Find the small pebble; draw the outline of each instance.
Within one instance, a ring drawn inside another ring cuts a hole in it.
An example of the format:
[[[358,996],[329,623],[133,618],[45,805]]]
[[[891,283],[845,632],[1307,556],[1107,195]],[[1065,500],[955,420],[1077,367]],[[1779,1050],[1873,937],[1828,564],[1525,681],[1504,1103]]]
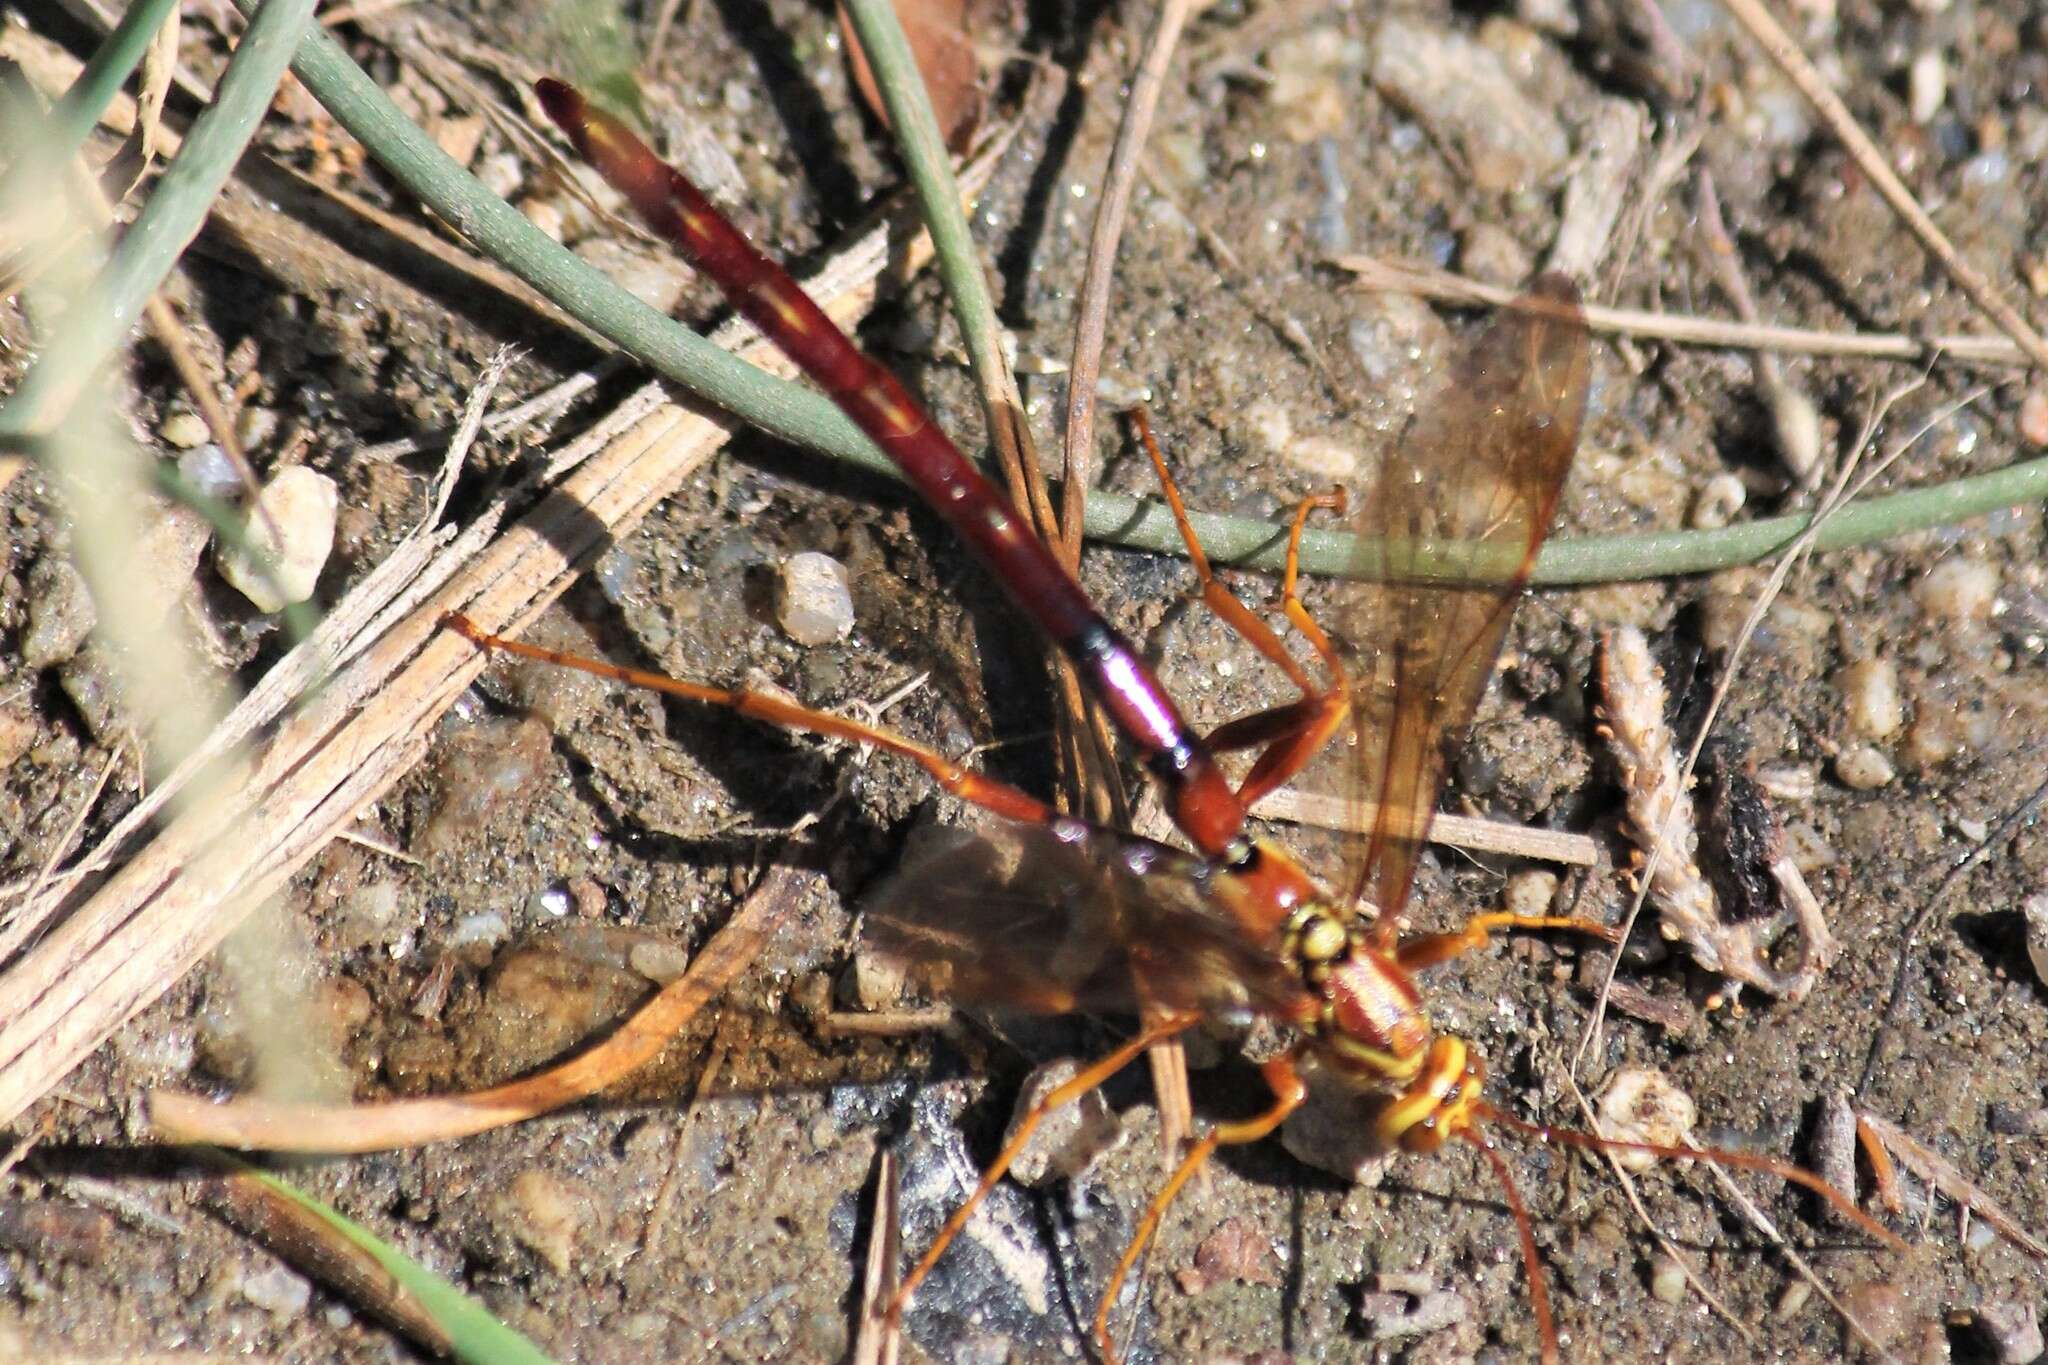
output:
[[[2048,446],[2048,390],[2035,388],[2028,391],[2021,402],[2019,410],[2019,429],[2024,438],[2034,446]]]
[[[1810,479],[1820,457],[1822,444],[1822,430],[1819,409],[1804,393],[1788,384],[1780,383],[1772,388],[1767,398],[1780,455],[1789,470],[1804,483]]]
[[[558,1274],[566,1274],[573,1268],[584,1225],[592,1214],[589,1202],[581,1190],[563,1178],[543,1170],[529,1169],[512,1178],[494,1209],[500,1229],[536,1255]]]
[[[1672,1256],[1659,1254],[1653,1262],[1650,1278],[1650,1293],[1660,1302],[1673,1307],[1683,1303],[1688,1295],[1689,1283],[1684,1269]]]
[[[1688,519],[1695,529],[1713,529],[1727,526],[1746,501],[1746,488],[1739,477],[1731,473],[1722,473],[1708,480],[1696,497]]]
[[[1244,428],[1263,449],[1276,456],[1283,455],[1293,441],[1293,427],[1291,415],[1284,406],[1268,398],[1260,398],[1243,411]]]
[[[448,939],[451,948],[473,944],[494,947],[504,942],[510,935],[510,923],[506,916],[496,910],[467,914],[457,922]]]
[[[1571,154],[1569,141],[1553,110],[1532,98],[1516,82],[1501,55],[1464,34],[1404,18],[1389,18],[1379,25],[1369,79],[1396,105],[1426,123],[1437,141],[1450,149],[1480,191],[1522,190],[1548,180]]]
[[[1357,43],[1347,40],[1339,28],[1313,28],[1276,41],[1269,50],[1267,66],[1275,75],[1265,95],[1277,114],[1282,132],[1293,142],[1304,144],[1343,133],[1348,99],[1341,79],[1347,66],[1355,68],[1363,62]]]
[[[1288,463],[1324,482],[1347,483],[1357,474],[1358,452],[1353,444],[1325,436],[1301,436],[1292,441],[1282,454]]]
[[[241,1293],[250,1303],[279,1319],[296,1319],[305,1312],[311,1300],[311,1286],[308,1280],[281,1264],[244,1277],[240,1286]]]
[[[868,949],[864,945],[855,952],[849,972],[850,995],[853,1003],[862,1009],[870,1011],[885,1009],[901,1001],[906,991],[906,969],[903,961]]]
[[[89,643],[59,668],[58,677],[59,686],[77,709],[94,737],[102,743],[110,746],[128,737],[120,686],[110,653],[97,641]]]
[[[1896,668],[1889,659],[1876,658],[1856,661],[1838,672],[1835,681],[1843,696],[1848,724],[1853,732],[1867,739],[1885,739],[1897,733],[1904,723],[1903,705]]]
[[[535,197],[529,197],[520,201],[517,208],[531,223],[545,235],[558,242],[563,240],[565,233],[562,209],[551,200]]]
[[[1697,1107],[1691,1097],[1659,1071],[1645,1068],[1626,1068],[1617,1072],[1599,1104],[1597,1130],[1611,1140],[1671,1147],[1691,1144],[1691,1128],[1697,1123]],[[1622,1167],[1635,1171],[1646,1170],[1661,1158],[1647,1152],[1622,1150],[1610,1153]]]
[[[1856,791],[1874,790],[1890,783],[1897,773],[1890,758],[1876,746],[1858,744],[1845,749],[1836,756],[1834,763],[1836,777],[1844,786]]]
[[[280,415],[273,409],[257,405],[251,405],[243,408],[237,419],[236,428],[237,438],[244,452],[258,452],[268,448],[280,425]]]
[[[1928,615],[1955,621],[1982,621],[1990,616],[2000,585],[1999,571],[1991,565],[1972,558],[1957,556],[1943,561],[1930,570],[1914,585],[1913,596]]]
[[[1292,1156],[1308,1165],[1333,1174],[1357,1187],[1377,1188],[1399,1153],[1387,1151],[1373,1136],[1373,1122],[1381,1105],[1379,1101],[1332,1086],[1311,1087],[1308,1100],[1284,1122],[1281,1132],[1282,1145]]]
[[[1270,1286],[1280,1285],[1273,1240],[1262,1234],[1254,1221],[1241,1215],[1225,1219],[1198,1245],[1190,1264],[1175,1272],[1176,1281],[1184,1294],[1197,1294],[1218,1283],[1239,1283]]]
[[[628,951],[627,964],[631,970],[659,985],[666,985],[682,977],[689,967],[690,957],[687,948],[663,939],[634,944]]]
[[[1913,122],[1924,126],[1931,123],[1946,102],[1947,86],[1947,69],[1944,55],[1937,49],[1930,48],[1919,51],[1912,60],[1908,71],[1909,115]]]
[[[133,562],[143,582],[137,586],[156,612],[167,613],[191,586],[213,529],[206,517],[187,505],[175,502],[159,505],[146,519],[136,543]]]
[[[1503,910],[1523,916],[1542,916],[1550,913],[1556,897],[1559,881],[1555,873],[1546,869],[1528,869],[1515,874],[1508,879],[1503,898]]]
[[[525,171],[523,162],[518,154],[507,151],[486,155],[475,170],[476,177],[491,193],[502,199],[510,199],[523,183]]]
[[[1901,1344],[1911,1320],[1911,1312],[1904,1294],[1897,1284],[1884,1281],[1869,1281],[1851,1288],[1843,1296],[1848,1312],[1860,1325],[1880,1350],[1889,1351]],[[1847,1333],[1847,1340],[1861,1344],[1859,1337]]]
[[[1514,11],[1516,19],[1532,28],[1566,38],[1576,37],[1580,31],[1580,19],[1576,7],[1568,0],[1516,0]]]
[[[196,447],[209,439],[209,431],[203,419],[191,411],[179,409],[166,416],[159,428],[159,435],[167,445],[180,450],[188,450]]]
[[[1516,286],[1528,278],[1533,268],[1533,259],[1518,239],[1506,229],[1489,222],[1479,222],[1466,229],[1459,243],[1459,264],[1463,273],[1487,283],[1508,287]]]
[[[534,897],[534,908],[541,914],[557,919],[565,917],[574,906],[573,895],[565,883],[554,882],[539,890]]]
[[[208,441],[179,455],[177,462],[178,472],[196,491],[208,497],[225,500],[235,496],[243,489],[239,474],[221,446]]]
[[[68,559],[47,552],[37,559],[28,576],[28,623],[21,639],[22,663],[32,671],[69,661],[86,642],[97,622],[96,607],[83,575]]]
[[[262,612],[269,613],[311,597],[332,550],[339,503],[338,488],[331,478],[303,466],[291,466],[277,473],[259,494],[258,506],[268,517],[252,507],[243,522],[243,539],[267,560],[268,571],[223,543],[215,557],[222,576]]]
[[[1781,1322],[1788,1321],[1797,1315],[1806,1306],[1812,1295],[1812,1286],[1806,1279],[1793,1279],[1786,1287],[1774,1305],[1772,1312],[1775,1319]]]
[[[790,556],[783,564],[778,606],[778,621],[785,633],[797,643],[808,646],[822,645],[846,638],[854,626],[854,611],[846,568],[830,556],[815,552],[803,552]]]

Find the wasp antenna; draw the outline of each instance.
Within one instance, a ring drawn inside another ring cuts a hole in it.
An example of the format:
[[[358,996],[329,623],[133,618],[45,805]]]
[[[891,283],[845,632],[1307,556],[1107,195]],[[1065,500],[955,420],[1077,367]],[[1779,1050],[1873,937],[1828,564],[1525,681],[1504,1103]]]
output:
[[[1545,1278],[1534,1236],[1532,1221],[1522,1200],[1507,1163],[1488,1138],[1476,1129],[1466,1128],[1462,1134],[1483,1152],[1499,1178],[1515,1222],[1528,1276],[1530,1296],[1539,1333],[1542,1365],[1559,1365],[1559,1345]]]
[[[1851,1221],[1890,1250],[1904,1252],[1908,1248],[1902,1239],[1858,1208],[1850,1198],[1816,1174],[1791,1163],[1765,1155],[1720,1148],[1656,1144],[1607,1138],[1591,1132],[1532,1124],[1487,1106],[1478,1111],[1489,1123],[1541,1144],[1552,1143],[1603,1152],[1638,1152],[1662,1158],[1704,1161],[1725,1167],[1759,1171],[1803,1187],[1819,1195]]]

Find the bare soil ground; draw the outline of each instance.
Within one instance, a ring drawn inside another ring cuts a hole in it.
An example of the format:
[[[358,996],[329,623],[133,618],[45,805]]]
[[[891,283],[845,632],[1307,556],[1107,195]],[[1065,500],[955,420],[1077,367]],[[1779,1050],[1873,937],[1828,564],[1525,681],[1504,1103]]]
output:
[[[412,1349],[209,1216],[190,1170],[142,1140],[132,1099],[149,1086],[242,1089],[255,1081],[266,1043],[237,981],[284,982],[360,1097],[444,1092],[514,1076],[599,1033],[647,992],[646,954],[701,944],[769,860],[811,869],[799,920],[629,1095],[432,1150],[296,1166],[292,1176],[446,1274],[564,1360],[838,1360],[848,1353],[879,1152],[902,1154],[907,1247],[920,1248],[990,1154],[1030,1065],[1105,1050],[1126,1021],[995,1021],[884,1045],[819,1042],[812,1005],[845,984],[856,915],[920,822],[957,815],[899,765],[571,676],[499,667],[444,720],[433,755],[363,819],[415,862],[337,841],[295,881],[268,933],[172,987],[6,1136],[42,1139],[0,1182],[0,1348],[105,1359],[170,1350],[295,1360],[398,1360]],[[1512,166],[1496,189],[1476,155],[1543,156],[1454,131],[1443,108],[1397,107],[1368,75],[1392,29],[1491,53],[1516,102],[1582,154],[1603,107],[1642,121],[1646,165],[1685,128],[1703,134],[1689,169],[1599,264],[1602,302],[1724,316],[1696,243],[1690,170],[1711,166],[1763,317],[1822,330],[1988,331],[1754,47],[1705,0],[1666,8],[1702,68],[1703,105],[1657,130],[1626,39],[1535,27],[1471,6],[1218,6],[1194,22],[1172,76],[1119,265],[1104,393],[1147,402],[1192,505],[1273,516],[1394,439],[1444,342],[1414,305],[1355,292],[1328,258],[1352,250],[1511,277],[1545,258],[1571,164]],[[2021,904],[2048,889],[2048,834],[2037,812],[2005,824],[2048,775],[2048,542],[2038,506],[1816,559],[1794,574],[1750,649],[1720,728],[1739,755],[1815,777],[1812,798],[1779,806],[1844,952],[1809,1000],[1702,1009],[1717,985],[1642,929],[1621,978],[1676,1008],[1679,1028],[1614,1016],[1580,1073],[1589,1092],[1622,1066],[1661,1068],[1698,1101],[1700,1139],[1808,1160],[1820,1100],[1841,1086],[1951,1160],[2025,1226],[2048,1227],[2040,1109],[2048,1100],[2048,989],[2028,961]],[[747,434],[602,561],[545,629],[615,659],[725,684],[764,675],[810,704],[841,710],[928,675],[887,721],[1041,790],[1051,778],[1038,644],[941,525],[896,489]],[[1266,1143],[1228,1155],[1170,1216],[1123,1331],[1133,1360],[1534,1358],[1536,1339],[1511,1220],[1477,1151],[1401,1161],[1378,1189],[1349,1188]],[[323,598],[370,568],[425,507],[432,456],[365,463],[361,446],[448,425],[497,342],[526,346],[509,387],[532,391],[595,358],[585,345],[392,253],[384,294],[316,287],[203,240],[175,282],[175,303],[248,363],[245,403],[276,415],[255,456],[309,463],[341,484],[344,512]],[[2048,29],[2029,0],[1913,5],[1803,4],[1808,48],[1964,251],[2029,306],[2048,214]],[[1725,1313],[1657,1274],[1659,1252],[1606,1166],[1510,1143],[1573,1360],[1825,1360],[1849,1355],[1843,1325],[1702,1173],[1660,1169],[1637,1179],[1648,1213],[1695,1262]],[[733,1],[687,9],[650,113],[730,154],[745,227],[787,255],[816,251],[894,180],[887,145],[851,90],[832,16],[808,5]],[[1762,581],[1740,573],[1535,594],[1452,791],[1475,810],[1596,835],[1621,863],[1616,775],[1596,739],[1589,675],[1602,628],[1632,622],[1661,638],[1679,684]],[[975,214],[1042,447],[1055,448],[1073,303],[1122,80],[1149,15],[1044,9],[984,35],[1065,69],[1072,83],[1025,127]],[[1161,1171],[1153,1099],[1137,1073],[1109,1087],[1130,1138],[1074,1188],[1003,1189],[917,1301],[910,1337],[938,1361],[1076,1359],[1105,1277]],[[1784,478],[1747,354],[1606,340],[1559,535],[1682,527],[1711,479],[1733,472],[1756,514],[1806,505]],[[67,549],[66,520],[34,470],[0,492],[9,529],[0,579],[0,855],[9,881],[35,873],[118,738],[55,663],[23,667],[23,644]],[[1988,1306],[2048,1307],[2044,1266],[1947,1203],[1899,1222],[1914,1251],[1882,1255],[1773,1180],[1737,1179],[1900,1359],[1997,1359],[1968,1316]],[[1493,1102],[1526,1118],[1582,1123],[1563,1085],[1592,1000],[1578,944],[1543,940],[1493,948],[1427,978],[1432,1015],[1488,1057]],[[1185,596],[1185,561],[1094,549],[1083,578],[1204,726],[1285,697],[1284,684]],[[1881,486],[1924,485],[2031,457],[2019,380],[1948,411],[1985,373],[1944,365],[1886,417],[1878,449],[1915,437]],[[556,60],[551,8],[431,5],[343,32],[355,54],[439,131],[471,114],[409,61],[410,44]],[[938,287],[923,279],[886,301],[862,335],[976,449],[980,420]],[[844,643],[800,648],[774,622],[775,566],[802,549],[831,553],[850,571],[857,626]],[[1793,356],[1788,376],[1819,405],[1828,460],[1911,367]],[[1414,918],[1438,926],[1497,900],[1510,863],[1441,850],[1424,872]],[[267,135],[284,159],[413,213],[302,109]],[[581,250],[701,319],[709,290],[656,253],[587,228]],[[254,676],[278,638],[205,564],[200,585],[227,657]],[[1247,1113],[1259,1080],[1232,1048],[1196,1048],[1197,1118]],[[1456,1296],[1446,1326],[1393,1336],[1384,1278]],[[146,347],[125,400],[160,443],[180,390]],[[1897,668],[1901,723],[1859,732],[1857,663]],[[1128,443],[1105,439],[1105,484],[1146,494],[1151,475]],[[1195,1273],[1218,1229],[1250,1235],[1240,1274]],[[1585,884],[1581,912],[1618,917],[1629,889],[1611,868]],[[1891,779],[1852,788],[1836,760],[1858,744],[1882,751]],[[85,843],[136,798],[130,765],[87,817]],[[1941,63],[1946,98],[1916,122],[1914,61]],[[563,212],[544,174],[516,157],[499,167],[534,201]],[[1337,836],[1281,830],[1314,866],[1341,865]],[[479,482],[534,457],[518,437],[479,456]],[[6,379],[21,371],[23,321],[10,311]],[[711,1051],[725,1059],[712,1094],[690,1101]],[[1290,332],[1331,361],[1327,385]],[[615,383],[562,425],[592,421]],[[508,150],[487,128],[476,164]],[[194,61],[220,44],[194,24]]]

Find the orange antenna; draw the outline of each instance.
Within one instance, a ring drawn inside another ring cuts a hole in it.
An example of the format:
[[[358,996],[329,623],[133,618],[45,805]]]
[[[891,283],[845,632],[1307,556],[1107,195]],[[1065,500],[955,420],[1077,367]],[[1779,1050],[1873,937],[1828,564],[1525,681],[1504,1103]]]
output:
[[[1768,1173],[1818,1194],[1845,1217],[1891,1250],[1905,1252],[1906,1242],[1856,1207],[1850,1198],[1817,1175],[1786,1161],[1760,1154],[1722,1148],[1659,1144],[1609,1138],[1585,1131],[1528,1123],[1481,1101],[1474,1112],[1485,1121],[1541,1145],[1559,1145],[1603,1152],[1635,1152],[1673,1160],[1698,1160],[1722,1166]]]

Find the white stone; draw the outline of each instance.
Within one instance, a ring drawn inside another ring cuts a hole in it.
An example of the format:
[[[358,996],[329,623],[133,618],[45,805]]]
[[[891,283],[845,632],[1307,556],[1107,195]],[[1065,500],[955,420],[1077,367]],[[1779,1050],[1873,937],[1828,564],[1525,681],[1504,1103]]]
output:
[[[338,509],[338,488],[329,477],[303,466],[291,466],[277,473],[260,493],[257,506],[244,516],[243,541],[267,561],[267,570],[224,544],[216,555],[221,576],[266,614],[311,597],[332,549]]]
[[[790,556],[783,564],[777,619],[788,637],[805,646],[821,645],[843,639],[851,632],[855,619],[846,568],[830,556],[816,552],[803,552]]]
[[[257,1307],[280,1319],[294,1319],[304,1314],[311,1300],[311,1286],[307,1280],[284,1266],[273,1266],[246,1276],[240,1287],[243,1297]]]
[[[1847,666],[1837,675],[1837,683],[1842,691],[1848,723],[1855,733],[1867,739],[1886,739],[1898,732],[1904,721],[1903,705],[1896,668],[1889,659],[1876,658],[1858,661]]]
[[[1944,560],[1926,573],[1913,588],[1915,599],[1928,614],[1957,621],[1983,620],[1991,614],[1999,587],[1999,570],[1984,562],[1963,555]]]
[[[204,421],[195,413],[184,410],[177,410],[168,415],[160,425],[159,434],[166,444],[177,449],[184,450],[196,447],[209,440],[209,431]]]
[[[1872,790],[1889,784],[1895,776],[1895,769],[1891,759],[1881,750],[1871,745],[1857,745],[1846,749],[1836,756],[1834,765],[1837,778],[1850,789],[1860,791]]]
[[[1924,126],[1932,121],[1946,101],[1947,74],[1944,56],[1938,49],[1928,48],[1917,53],[1911,61],[1908,74],[1909,114],[1913,122]]]

